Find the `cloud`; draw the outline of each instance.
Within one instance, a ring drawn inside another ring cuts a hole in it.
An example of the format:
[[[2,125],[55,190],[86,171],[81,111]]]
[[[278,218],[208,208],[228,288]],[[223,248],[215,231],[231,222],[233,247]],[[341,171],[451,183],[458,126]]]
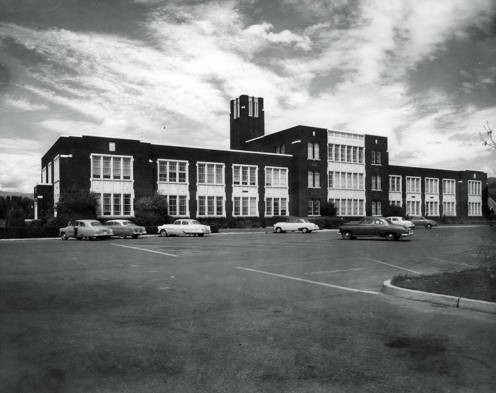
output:
[[[48,106],[43,104],[36,104],[31,102],[26,99],[22,98],[8,97],[4,100],[5,104],[6,104],[19,110],[24,111],[39,111],[48,109]]]

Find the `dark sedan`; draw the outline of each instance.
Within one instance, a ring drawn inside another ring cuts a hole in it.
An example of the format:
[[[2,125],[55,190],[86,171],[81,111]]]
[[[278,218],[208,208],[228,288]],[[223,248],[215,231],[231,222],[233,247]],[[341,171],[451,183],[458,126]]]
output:
[[[422,226],[426,228],[426,229],[430,229],[433,227],[438,225],[436,221],[420,216],[415,216],[409,218],[410,221],[417,226]]]
[[[347,240],[354,239],[358,237],[382,237],[388,240],[398,240],[405,237],[409,237],[413,235],[413,231],[401,225],[392,224],[384,218],[376,217],[365,217],[357,222],[351,222],[341,225],[338,231],[341,235],[343,239]]]

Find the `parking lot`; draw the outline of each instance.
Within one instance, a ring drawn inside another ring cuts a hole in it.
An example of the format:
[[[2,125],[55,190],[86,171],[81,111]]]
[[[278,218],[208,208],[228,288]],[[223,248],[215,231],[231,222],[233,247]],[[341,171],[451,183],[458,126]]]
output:
[[[389,297],[380,292],[383,281],[399,274],[427,274],[477,266],[480,262],[477,250],[480,245],[495,241],[494,232],[484,226],[417,229],[413,240],[387,241],[380,239],[347,241],[339,239],[336,231],[323,231],[310,234],[292,233],[224,233],[203,237],[152,237],[98,241],[25,240],[0,242],[0,374],[0,383],[4,392],[393,392],[496,392],[496,319],[493,315]]]

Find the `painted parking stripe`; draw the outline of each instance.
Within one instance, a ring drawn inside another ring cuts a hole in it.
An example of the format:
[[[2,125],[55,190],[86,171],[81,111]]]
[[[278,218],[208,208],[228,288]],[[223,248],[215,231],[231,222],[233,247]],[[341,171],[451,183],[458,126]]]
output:
[[[368,257],[365,258],[368,260],[377,263],[385,265],[398,269],[421,275],[422,273],[396,265],[392,264],[382,261]]]
[[[380,293],[375,291],[363,290],[347,287],[340,286],[332,284],[316,281],[304,279],[302,278],[291,276],[275,273],[254,269],[242,267],[237,266],[236,269],[257,273],[276,277],[291,280],[322,286],[351,292],[360,293],[371,294],[376,295]]]
[[[320,274],[328,274],[344,272],[357,271],[359,271],[363,269],[361,268],[353,268],[349,269],[342,269],[334,270],[320,271],[305,273],[303,273],[307,275]]]
[[[435,257],[426,257],[432,260],[441,262],[446,263],[462,266],[470,266],[469,264],[462,262],[458,262],[450,261],[448,260]]]
[[[110,243],[114,246],[122,247],[132,249],[148,252],[153,253],[169,256],[174,257],[178,257],[178,255],[167,253],[159,251],[152,250],[144,248],[137,247],[124,245],[115,243]]]

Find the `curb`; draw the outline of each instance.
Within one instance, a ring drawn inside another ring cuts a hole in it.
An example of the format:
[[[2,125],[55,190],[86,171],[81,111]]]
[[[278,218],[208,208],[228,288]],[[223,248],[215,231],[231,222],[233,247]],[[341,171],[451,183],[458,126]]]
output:
[[[496,314],[496,303],[480,300],[471,299],[453,296],[420,291],[398,287],[391,284],[391,280],[386,280],[383,284],[381,291],[385,294],[411,300],[421,301],[453,307],[477,311]]]

